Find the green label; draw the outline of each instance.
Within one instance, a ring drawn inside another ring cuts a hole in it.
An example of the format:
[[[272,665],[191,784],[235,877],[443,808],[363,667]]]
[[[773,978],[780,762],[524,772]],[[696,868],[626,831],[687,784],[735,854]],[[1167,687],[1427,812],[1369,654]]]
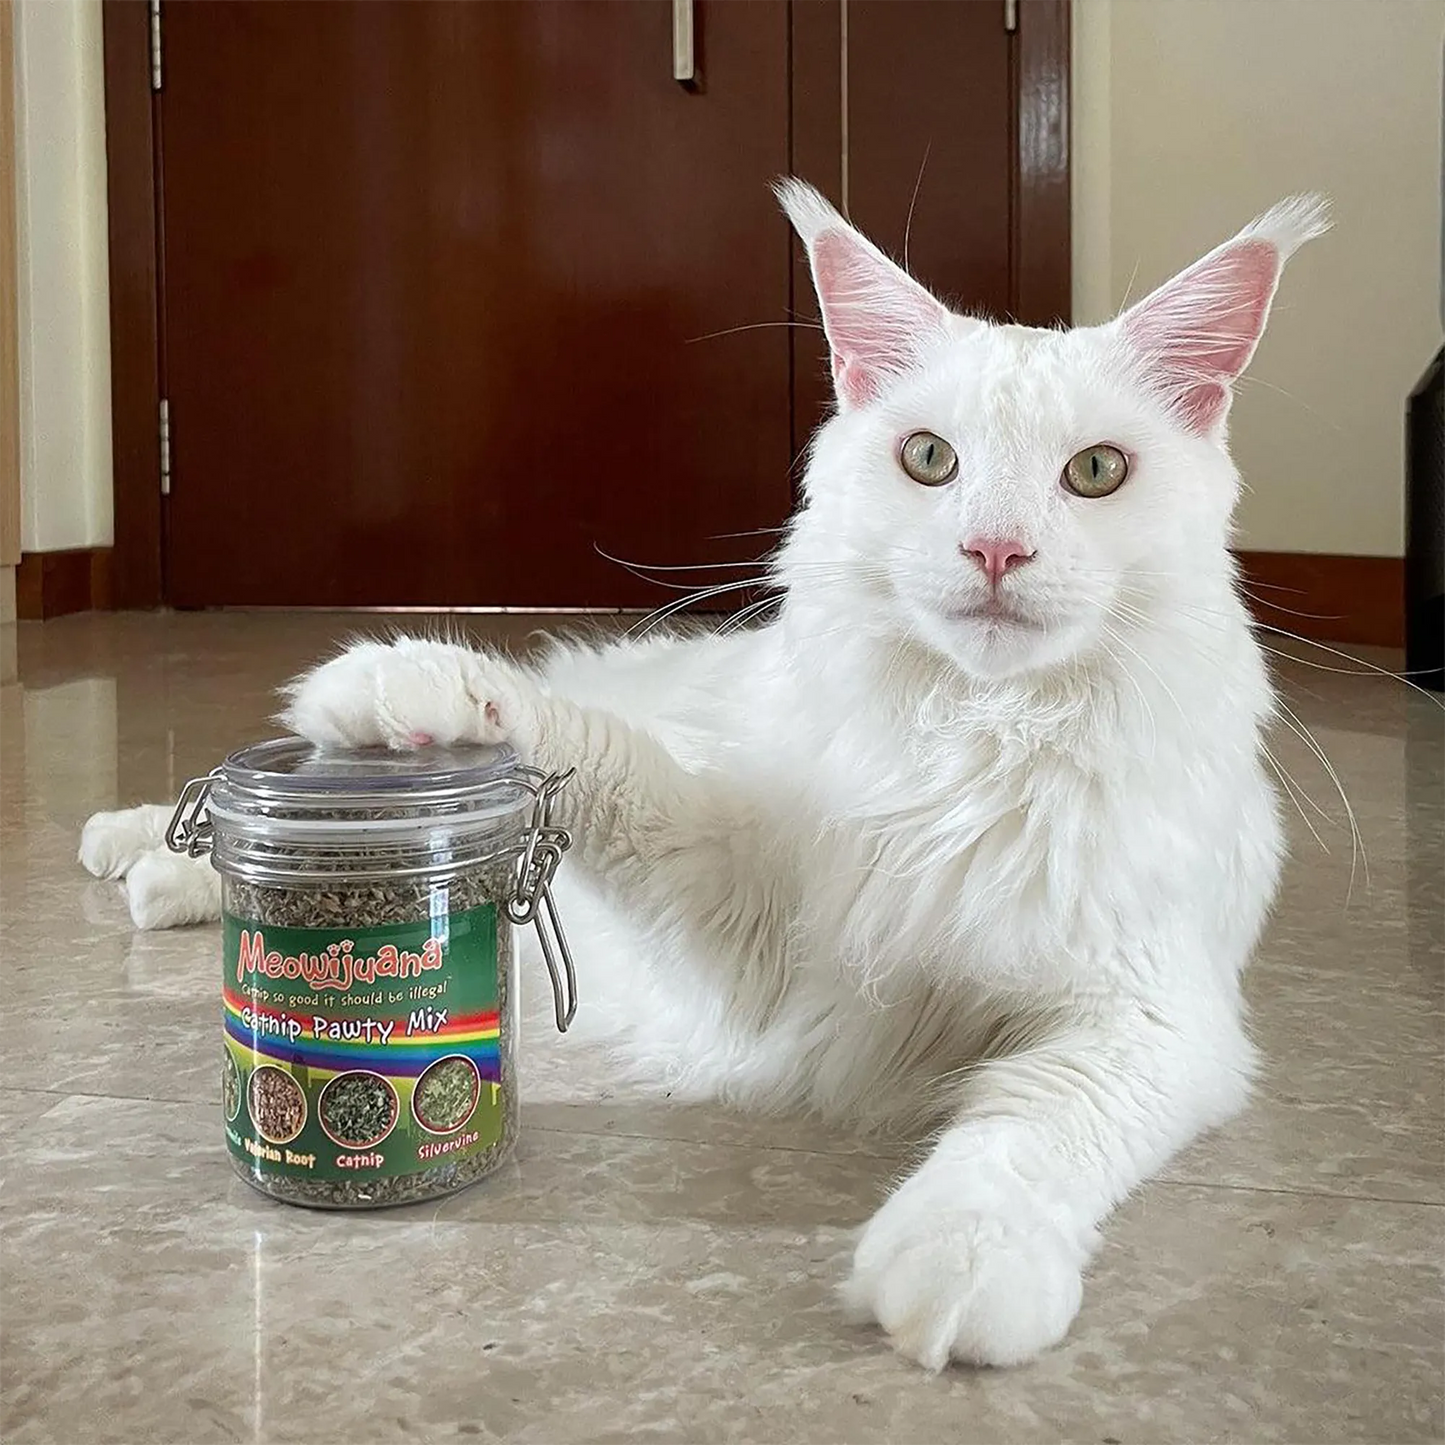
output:
[[[498,1047],[497,908],[486,905],[420,922],[360,929],[280,928],[229,915],[224,918],[224,1027],[223,1102],[227,1140],[231,1153],[259,1172],[332,1180],[405,1175],[483,1151],[499,1140],[504,1122]]]

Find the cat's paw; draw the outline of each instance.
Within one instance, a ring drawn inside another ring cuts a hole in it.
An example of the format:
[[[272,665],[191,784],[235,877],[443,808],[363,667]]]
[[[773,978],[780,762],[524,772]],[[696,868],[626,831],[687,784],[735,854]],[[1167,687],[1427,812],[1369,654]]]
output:
[[[290,700],[280,719],[297,734],[325,747],[381,746],[407,750],[431,744],[496,743],[516,737],[526,685],[511,663],[449,643],[404,637],[393,644],[361,643],[299,678],[285,690]]]
[[[89,818],[82,829],[78,855],[79,861],[92,876],[104,879],[123,879],[138,859],[164,843],[166,830],[173,811],[169,805],[144,805],[134,808],[96,813]]]
[[[133,863],[126,874],[125,887],[130,914],[136,929],[147,931],[215,921],[221,917],[221,896],[219,876],[206,858],[191,858],[162,847],[147,852]]]
[[[976,1189],[955,1177],[930,1179],[928,1167],[901,1187],[866,1226],[855,1253],[853,1272],[842,1293],[855,1317],[880,1324],[899,1353],[936,1372],[952,1361],[979,1365],[1008,1366],[1027,1362],[1064,1337],[1080,1306],[1085,1250],[1070,1242],[1018,1184],[1004,1190]]]

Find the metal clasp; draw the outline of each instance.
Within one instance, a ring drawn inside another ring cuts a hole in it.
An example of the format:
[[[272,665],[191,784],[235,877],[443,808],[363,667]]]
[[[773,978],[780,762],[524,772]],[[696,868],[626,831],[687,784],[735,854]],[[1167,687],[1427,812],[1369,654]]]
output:
[[[575,1017],[577,1005],[576,973],[570,950],[549,885],[562,858],[572,842],[570,831],[552,824],[555,800],[574,772],[545,775],[536,769],[524,768],[536,797],[525,846],[518,862],[516,891],[505,907],[509,918],[515,925],[533,924],[552,983],[557,1030],[565,1033]]]
[[[208,813],[204,811],[213,783],[220,775],[220,768],[205,776],[190,780],[183,789],[165,833],[165,843],[171,851],[195,858],[210,853],[213,841],[213,825]]]

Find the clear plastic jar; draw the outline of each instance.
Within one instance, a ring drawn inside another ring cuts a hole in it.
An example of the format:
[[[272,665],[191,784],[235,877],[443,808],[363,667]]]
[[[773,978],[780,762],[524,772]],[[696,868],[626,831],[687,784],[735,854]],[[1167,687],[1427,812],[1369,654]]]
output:
[[[565,780],[521,767],[511,749],[491,747],[327,753],[295,738],[241,749],[207,778],[188,784],[171,826],[170,846],[196,855],[207,850],[223,881],[223,1116],[229,1156],[241,1178],[275,1199],[322,1208],[366,1208],[431,1199],[464,1187],[498,1168],[514,1149],[517,1131],[518,985],[513,923],[535,922],[552,978],[559,1028],[565,1030],[575,1008],[575,979],[550,898],[549,879],[571,839],[550,824],[551,802]]]

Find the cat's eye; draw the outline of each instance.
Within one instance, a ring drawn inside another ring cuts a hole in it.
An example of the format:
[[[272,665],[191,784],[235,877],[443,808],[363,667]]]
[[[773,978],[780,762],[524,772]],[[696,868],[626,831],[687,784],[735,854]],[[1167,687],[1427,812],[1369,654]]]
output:
[[[1061,480],[1066,489],[1078,496],[1091,499],[1104,497],[1114,492],[1126,479],[1129,469],[1126,455],[1118,448],[1105,444],[1099,444],[1085,449],[1073,456],[1065,466]]]
[[[950,443],[933,433],[926,431],[918,431],[907,436],[901,444],[899,455],[900,464],[909,477],[920,484],[928,486],[941,486],[952,480],[958,471],[958,456]]]

